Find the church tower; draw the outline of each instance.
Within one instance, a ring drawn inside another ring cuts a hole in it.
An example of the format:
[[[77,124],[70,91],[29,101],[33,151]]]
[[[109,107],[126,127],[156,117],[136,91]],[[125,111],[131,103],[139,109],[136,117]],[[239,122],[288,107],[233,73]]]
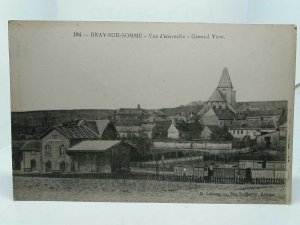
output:
[[[198,113],[198,115],[202,116],[210,110],[214,110],[212,111],[217,112],[225,113],[225,111],[227,111],[234,115],[237,113],[235,108],[236,106],[236,92],[233,88],[227,67],[226,66],[223,70],[219,83],[217,87],[213,92],[208,100],[204,106]]]
[[[223,70],[219,83],[217,87],[217,88],[223,95],[227,103],[233,107],[235,107],[236,103],[236,93],[234,89],[233,91],[233,88],[229,74],[227,67],[226,66]]]

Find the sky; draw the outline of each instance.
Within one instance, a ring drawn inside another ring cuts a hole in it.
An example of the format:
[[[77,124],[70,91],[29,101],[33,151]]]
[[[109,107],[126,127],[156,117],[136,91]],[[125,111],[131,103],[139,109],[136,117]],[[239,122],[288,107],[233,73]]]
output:
[[[94,22],[11,22],[9,27],[10,61],[12,100],[12,111],[23,111],[65,109],[115,109],[125,107],[135,107],[138,103],[143,108],[151,109],[173,107],[187,104],[193,101],[206,101],[217,86],[223,69],[227,67],[235,90],[237,101],[254,101],[289,100],[294,93],[295,55],[295,29],[291,26],[275,25],[226,25],[186,23],[118,23],[108,22],[104,23]],[[143,38],[107,38],[91,37],[91,32],[128,34],[129,33],[141,33]],[[150,38],[149,34],[156,35],[183,35],[187,38]],[[74,32],[81,32],[82,37],[74,37]],[[219,39],[212,38],[213,34],[219,35]],[[209,35],[209,39],[202,38]]]

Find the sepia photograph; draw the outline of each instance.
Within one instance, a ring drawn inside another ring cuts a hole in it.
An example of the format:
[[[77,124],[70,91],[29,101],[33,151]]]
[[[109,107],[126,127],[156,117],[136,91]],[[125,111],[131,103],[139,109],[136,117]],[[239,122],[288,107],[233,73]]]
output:
[[[289,204],[291,199],[292,151],[295,70],[296,56],[296,28],[291,25],[249,25],[181,23],[98,22],[9,21],[9,38],[11,102],[12,159],[14,199],[24,201],[88,201],[113,202],[221,203],[232,203]]]

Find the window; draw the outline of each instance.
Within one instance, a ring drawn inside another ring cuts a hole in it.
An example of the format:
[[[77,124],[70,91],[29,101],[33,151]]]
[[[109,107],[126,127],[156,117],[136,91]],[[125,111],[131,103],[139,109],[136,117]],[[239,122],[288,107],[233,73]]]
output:
[[[45,144],[45,154],[47,155],[51,155],[51,145],[47,144],[46,146]]]
[[[66,155],[65,154],[65,146],[63,145],[62,144],[59,148],[59,152],[60,156]]]
[[[243,130],[242,129],[241,134],[243,134]]]
[[[239,134],[239,130],[237,130],[237,134]]]
[[[235,130],[233,130],[233,134],[235,134]]]

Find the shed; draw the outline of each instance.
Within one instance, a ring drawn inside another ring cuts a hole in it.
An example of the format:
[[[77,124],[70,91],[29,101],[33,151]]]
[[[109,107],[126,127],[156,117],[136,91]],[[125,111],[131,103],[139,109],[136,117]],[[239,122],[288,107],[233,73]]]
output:
[[[135,147],[125,142],[120,140],[92,140],[90,141],[84,141],[67,149],[67,154],[73,158],[77,165],[75,169],[76,172],[88,172],[109,173],[130,172],[130,150]]]

